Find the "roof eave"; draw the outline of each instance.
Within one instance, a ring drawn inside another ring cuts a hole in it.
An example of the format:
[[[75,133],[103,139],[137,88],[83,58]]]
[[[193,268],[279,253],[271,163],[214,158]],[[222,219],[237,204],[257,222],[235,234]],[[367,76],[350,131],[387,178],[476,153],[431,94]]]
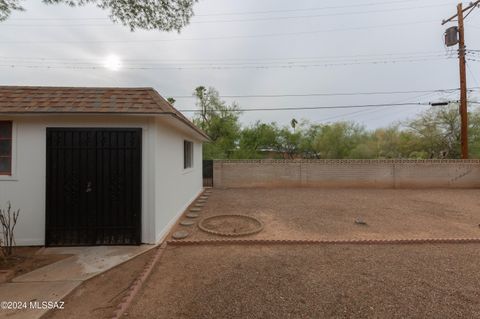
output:
[[[0,110],[0,115],[36,115],[34,114],[42,115],[46,114],[53,115],[113,115],[133,115],[156,116],[171,116],[177,120],[181,121],[193,131],[200,136],[201,136],[204,141],[209,142],[211,141],[210,137],[204,132],[198,128],[191,122],[183,118],[177,114],[173,112],[107,112],[95,111],[97,112],[74,111],[64,111],[60,112],[56,111],[40,111],[17,111],[1,112]]]

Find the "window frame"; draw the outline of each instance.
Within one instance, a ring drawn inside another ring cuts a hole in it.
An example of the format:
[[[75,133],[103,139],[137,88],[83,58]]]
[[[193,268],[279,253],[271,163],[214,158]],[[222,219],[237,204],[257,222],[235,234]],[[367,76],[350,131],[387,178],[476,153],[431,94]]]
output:
[[[0,119],[0,124],[3,124],[8,123],[10,126],[10,136],[9,138],[3,137],[0,136],[0,140],[3,141],[10,141],[10,147],[9,154],[5,156],[6,155],[0,155],[0,158],[6,159],[5,158],[9,159],[9,171],[0,171],[0,178],[8,178],[13,176],[14,170],[14,143],[15,135],[14,122],[11,120],[4,119]]]
[[[193,142],[188,140],[184,140],[183,143],[183,168],[184,170],[188,170],[193,169],[194,165],[194,144]]]

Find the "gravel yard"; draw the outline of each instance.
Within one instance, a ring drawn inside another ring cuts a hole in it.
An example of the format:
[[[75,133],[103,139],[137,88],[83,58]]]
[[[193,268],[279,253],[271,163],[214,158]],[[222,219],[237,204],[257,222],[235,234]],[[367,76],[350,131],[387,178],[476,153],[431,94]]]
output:
[[[353,245],[302,245],[277,246],[245,245],[169,247],[129,309],[127,318],[368,318],[480,318],[480,256],[478,244],[444,245],[439,245]]]
[[[304,188],[260,189],[214,189],[195,222],[205,217],[220,214],[243,214],[259,218],[265,225],[263,232],[243,238],[270,239],[387,239],[480,237],[480,190],[462,190],[446,189],[424,190],[360,189],[324,189]],[[186,230],[191,232],[190,239],[226,238],[202,232],[196,225],[193,226],[177,226],[175,230]],[[355,224],[355,219],[360,219],[367,223],[366,225]]]
[[[480,244],[423,244],[343,245],[327,244],[298,245],[258,245],[249,243],[242,245],[229,244],[176,246],[168,245],[162,257],[128,309],[125,318],[199,319],[204,318],[439,318],[480,318]],[[383,190],[361,189],[299,189],[214,189],[203,206],[199,206],[199,218],[180,218],[196,222],[193,226],[176,226],[173,231],[186,230],[190,232],[188,239],[229,239],[198,230],[197,224],[202,218],[222,214],[242,214],[262,219],[264,228],[260,233],[243,237],[247,239],[369,239],[449,238],[480,237],[480,190]],[[66,310],[48,313],[47,318],[108,318],[132,282],[141,272],[150,256],[149,252],[84,283],[66,298]],[[220,231],[224,228],[236,229],[235,219],[225,221],[211,220],[205,224]],[[251,221],[244,220],[238,231],[249,229]],[[356,218],[365,221],[366,225],[355,223]]]

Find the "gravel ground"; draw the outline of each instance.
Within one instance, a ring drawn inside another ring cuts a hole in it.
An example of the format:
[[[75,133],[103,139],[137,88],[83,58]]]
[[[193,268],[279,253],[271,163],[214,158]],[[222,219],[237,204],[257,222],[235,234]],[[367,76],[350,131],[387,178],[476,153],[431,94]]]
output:
[[[51,311],[41,318],[58,319],[86,319],[90,318],[94,319],[107,318],[111,318],[115,308],[119,303],[134,280],[139,276],[147,262],[150,260],[155,251],[155,249],[143,254],[102,274],[83,283],[65,298],[65,309],[59,310]]]
[[[480,318],[480,312],[480,244],[440,245],[388,245],[370,246],[366,245],[258,246],[201,246],[169,247],[130,308],[126,318],[277,318]]]
[[[429,237],[442,238],[480,237],[480,190],[463,190],[445,189],[423,190],[359,189],[316,189],[310,188],[260,189],[215,189],[200,213],[200,218],[220,214],[244,214],[260,218],[265,224],[265,228],[261,233],[244,238],[274,239],[362,239],[425,238]],[[196,226],[177,226],[175,230],[186,230],[192,233],[189,239],[223,238],[202,231]],[[356,218],[362,218],[368,225],[359,225],[354,222]]]

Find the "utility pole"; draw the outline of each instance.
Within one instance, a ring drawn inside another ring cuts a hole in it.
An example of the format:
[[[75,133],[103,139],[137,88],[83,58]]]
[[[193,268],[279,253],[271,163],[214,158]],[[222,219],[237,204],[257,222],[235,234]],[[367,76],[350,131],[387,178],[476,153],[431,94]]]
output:
[[[480,0],[470,3],[464,10],[462,3],[457,4],[457,14],[443,21],[442,24],[443,25],[457,18],[458,22],[458,44],[459,46],[458,51],[460,75],[460,105],[461,127],[461,149],[462,159],[468,159],[469,155],[468,146],[468,104],[466,72],[466,52],[465,39],[464,16],[464,12],[470,10],[465,17],[469,15],[480,3]]]
[[[460,82],[460,106],[461,128],[461,147],[462,159],[468,159],[469,155],[468,146],[468,123],[467,90],[466,67],[466,60],[465,56],[466,54],[465,39],[464,26],[463,7],[461,2],[457,7],[458,22],[459,42],[458,57],[459,55]]]

